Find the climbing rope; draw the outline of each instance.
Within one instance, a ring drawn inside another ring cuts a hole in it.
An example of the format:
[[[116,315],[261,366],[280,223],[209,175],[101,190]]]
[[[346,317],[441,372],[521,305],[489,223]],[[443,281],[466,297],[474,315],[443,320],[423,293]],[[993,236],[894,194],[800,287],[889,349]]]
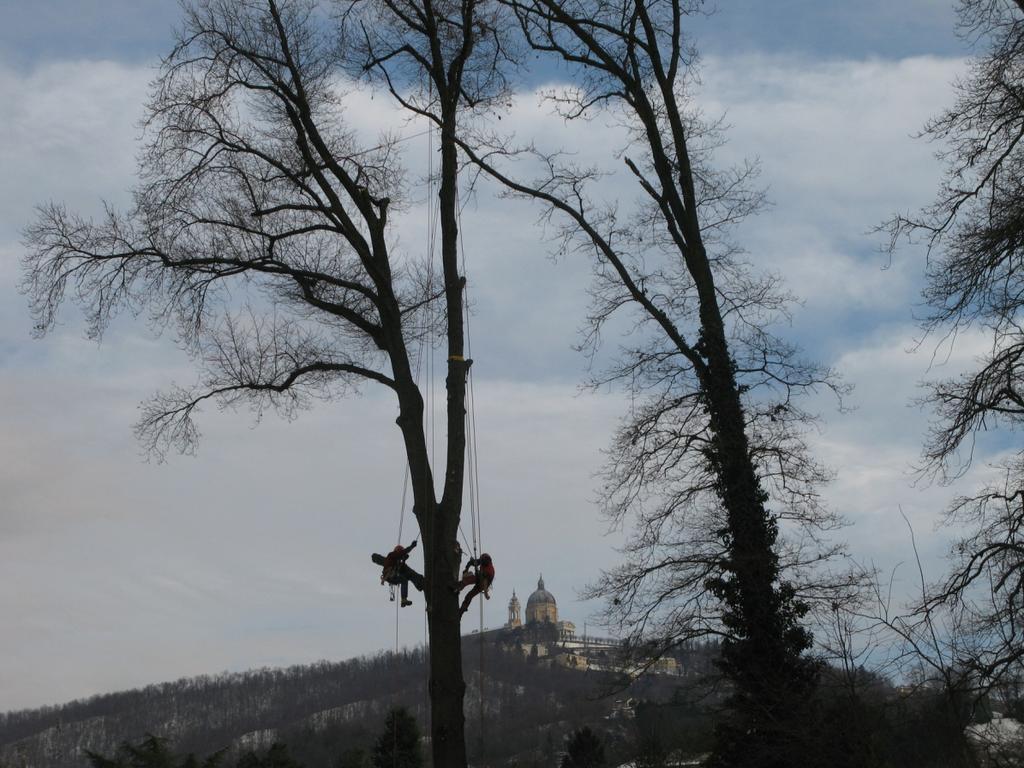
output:
[[[428,176],[427,181],[427,227],[428,249],[427,284],[428,296],[432,296],[434,291],[434,268],[437,233],[439,222],[439,202],[434,192],[433,158],[434,154],[434,125],[432,121],[427,131]],[[431,473],[435,465],[434,420],[434,375],[433,304],[431,300],[427,309],[427,326],[422,337],[429,346],[430,374],[429,378],[430,406],[425,415],[430,428]],[[432,712],[430,704],[431,652],[429,640],[429,618],[424,611],[425,684],[424,689],[424,697],[427,728],[432,733]],[[429,510],[431,548],[429,572],[431,576],[427,586],[429,593],[424,599],[432,603],[436,596],[436,581],[437,583],[435,534],[436,522],[436,509]],[[433,489],[424,489],[428,491],[427,497],[433,498]],[[433,92],[433,82],[429,84],[431,100]]]
[[[435,343],[433,332],[436,318],[433,301],[426,304],[418,335],[420,339],[416,357],[414,377],[424,399],[424,419],[425,443],[429,445],[430,467],[436,466],[436,432]],[[427,136],[427,155],[430,160],[427,195],[427,234],[428,254],[426,279],[428,296],[433,295],[435,278],[434,268],[439,207],[435,200],[432,165],[434,126],[425,130],[397,140],[395,143]],[[427,731],[430,730],[429,680],[430,674],[429,630],[427,614],[424,610],[424,659],[426,680],[424,687],[424,708]],[[404,523],[411,481],[411,467],[407,459],[404,470],[397,541],[400,546],[403,541]],[[400,617],[401,603],[396,602],[395,625],[395,656],[400,652]],[[430,539],[434,539],[435,514],[430,512]],[[430,573],[434,574],[435,556],[432,550]],[[397,729],[393,754],[397,760]],[[432,599],[432,595],[424,593],[425,602]],[[426,497],[430,496],[431,488],[425,487]],[[429,472],[423,482],[429,483]],[[395,586],[391,586],[393,600]]]
[[[473,554],[475,558],[482,550],[482,534],[480,522],[479,480],[479,469],[476,427],[476,417],[475,394],[472,365],[467,373],[467,385],[468,401],[466,409],[466,430],[467,468],[471,524],[473,540]],[[463,306],[467,357],[472,360],[471,314],[469,305],[468,282],[463,289]],[[457,221],[462,273],[467,275],[466,254],[463,237],[462,213],[465,203],[457,207]]]
[[[476,428],[476,413],[472,366],[467,374],[467,386],[469,401],[466,411],[467,439],[467,473],[469,477],[469,490],[470,512],[474,546],[474,558],[483,550],[480,514],[479,485],[479,467]],[[485,735],[484,688],[484,621],[483,614],[485,593],[478,600],[479,628],[479,660],[478,673],[479,715],[479,761],[484,762]],[[472,342],[470,312],[467,284],[463,289],[463,305],[467,356],[472,360]],[[463,275],[467,275],[466,260],[466,251],[463,238],[462,213],[465,203],[457,207],[457,222]]]
[[[466,452],[466,487],[470,521],[470,538],[467,539],[461,519],[458,528],[460,537],[474,560],[478,559],[482,551],[478,447],[476,431],[476,410],[472,366],[467,371],[465,414]],[[424,398],[424,438],[429,447],[430,467],[436,467],[436,363],[434,331],[436,316],[435,301],[428,301],[425,308],[415,369],[415,377]],[[435,256],[440,213],[434,168],[434,132],[437,128],[432,124],[427,130],[395,140],[399,142],[423,136],[427,137],[428,174],[427,179],[427,261],[426,288],[428,296],[433,296],[435,288]],[[484,752],[484,670],[483,599],[478,599],[480,651],[478,676],[481,760]],[[432,576],[425,599],[429,603],[434,597],[436,577],[436,549],[435,536],[436,510],[425,510],[429,517],[430,555],[429,572]],[[407,460],[403,479],[398,538],[401,545],[411,477],[411,468]],[[430,663],[429,618],[424,611],[424,642],[427,683],[425,687],[426,713],[430,717],[429,694]],[[463,284],[463,311],[467,359],[472,360],[472,344],[468,290]],[[462,221],[463,201],[456,208],[461,271],[464,279],[467,273]],[[400,652],[400,603],[396,602],[395,637],[395,654]],[[435,489],[426,487],[424,497],[432,498]],[[423,480],[429,483],[431,472]]]

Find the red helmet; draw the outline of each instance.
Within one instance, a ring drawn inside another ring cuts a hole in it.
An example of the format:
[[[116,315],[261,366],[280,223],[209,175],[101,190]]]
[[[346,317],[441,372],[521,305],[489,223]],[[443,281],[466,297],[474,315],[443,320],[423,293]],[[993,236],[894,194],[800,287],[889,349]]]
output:
[[[492,559],[490,555],[486,553],[482,553],[480,557],[480,562],[485,565],[489,565],[492,563]]]
[[[392,552],[395,554],[403,554],[405,550],[403,546],[399,544],[394,548]]]

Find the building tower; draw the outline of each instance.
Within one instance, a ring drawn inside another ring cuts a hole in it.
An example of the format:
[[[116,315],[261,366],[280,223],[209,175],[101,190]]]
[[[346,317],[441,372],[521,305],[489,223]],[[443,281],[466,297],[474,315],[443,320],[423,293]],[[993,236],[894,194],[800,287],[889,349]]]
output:
[[[522,626],[521,617],[521,612],[520,603],[516,595],[515,590],[513,590],[513,595],[508,606],[508,621],[506,625],[507,628],[514,628]]]

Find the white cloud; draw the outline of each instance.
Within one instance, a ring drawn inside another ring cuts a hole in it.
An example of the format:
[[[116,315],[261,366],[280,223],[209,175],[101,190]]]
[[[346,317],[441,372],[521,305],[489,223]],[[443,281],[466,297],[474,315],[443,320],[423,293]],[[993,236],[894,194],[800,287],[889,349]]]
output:
[[[0,640],[0,707],[27,706],[194,673],[369,652],[393,642],[392,615],[367,554],[391,545],[397,533],[403,466],[392,401],[370,390],[361,400],[319,405],[289,424],[270,417],[255,429],[248,413],[203,413],[201,456],[157,466],[141,462],[130,432],[137,402],[172,380],[191,381],[191,363],[165,339],[152,341],[138,322],[119,321],[101,347],[81,339],[73,311],[51,338],[30,343],[23,297],[16,295],[18,234],[36,201],[65,197],[73,207],[95,208],[98,195],[125,201],[134,166],[133,140],[151,69],[75,61],[21,73],[0,69],[0,98],[18,107],[0,127],[0,162],[5,170],[0,227],[0,488],[0,605],[6,624]],[[895,562],[904,550],[899,504],[926,536],[950,490],[913,488],[906,470],[917,454],[924,416],[905,404],[928,362],[904,352],[913,333],[906,308],[915,301],[920,265],[908,254],[883,273],[867,230],[891,211],[927,201],[938,175],[929,148],[907,138],[948,98],[947,82],[963,63],[943,60],[836,62],[748,57],[708,61],[705,91],[708,111],[726,107],[733,128],[729,154],[761,156],[776,205],[741,233],[754,259],[780,270],[809,301],[793,328],[858,386],[853,416],[829,416],[819,448],[840,473],[828,496],[855,524],[848,533],[859,558]],[[600,453],[624,404],[618,396],[575,396],[581,360],[569,350],[585,304],[586,264],[571,256],[552,266],[524,207],[494,200],[483,190],[464,215],[472,294],[483,535],[499,573],[485,623],[500,624],[511,589],[527,595],[541,570],[567,616],[582,624],[588,608],[574,603],[574,591],[616,559],[592,504]],[[582,159],[602,159],[622,138],[594,122],[580,131],[538,111],[533,96],[519,99],[510,120],[522,134],[535,133],[580,150]],[[384,98],[361,95],[348,115],[371,134],[392,113]],[[414,206],[399,232],[410,253],[421,247],[425,228]],[[401,613],[403,643],[422,640],[420,606]],[[426,153],[425,142],[410,141],[405,152],[416,173]],[[942,549],[941,536],[925,544],[933,565]]]
[[[913,353],[916,327],[895,324],[881,327],[861,345],[851,345],[835,364],[845,378],[858,384],[848,403],[855,409],[849,414],[829,418],[813,444],[816,453],[837,472],[837,479],[824,492],[830,505],[854,524],[844,532],[854,558],[887,570],[913,561],[913,549],[903,513],[912,525],[928,579],[940,578],[948,546],[956,531],[939,525],[952,496],[979,488],[995,476],[991,464],[1000,457],[980,454],[968,472],[950,487],[919,473],[921,446],[933,413],[927,408],[912,403],[921,393],[918,383],[926,378],[954,376],[970,367],[987,345],[983,334],[975,332],[962,335],[959,345],[938,364],[924,347]],[[904,566],[896,583],[896,597],[906,596],[918,586],[916,569]]]
[[[964,61],[923,57],[897,61],[824,62],[750,55],[736,60],[711,59],[707,65],[703,92],[710,98],[706,108],[712,114],[724,112],[731,127],[725,157],[759,157],[773,208],[745,224],[741,239],[756,262],[784,273],[788,284],[821,318],[843,312],[900,313],[908,321],[922,267],[913,250],[902,251],[891,266],[878,250],[885,238],[868,233],[890,216],[928,203],[941,173],[932,153],[938,148],[913,136],[950,101],[950,83],[964,68]]]
[[[199,459],[174,459],[162,467],[138,463],[122,405],[125,392],[93,378],[70,385],[14,384],[37,393],[28,404],[52,397],[91,402],[68,416],[76,425],[70,434],[61,427],[62,417],[33,406],[25,423],[14,423],[13,438],[34,436],[19,461],[4,461],[0,484],[17,492],[6,498],[0,549],[0,602],[13,630],[0,637],[0,700],[19,707],[186,674],[368,652],[391,644],[390,608],[368,555],[392,545],[399,523],[403,463],[391,400],[377,396],[321,407],[288,425],[271,417],[253,430],[245,415],[204,413],[205,436]],[[608,398],[575,398],[570,388],[493,382],[477,383],[483,542],[494,552],[499,576],[485,616],[488,625],[500,624],[511,589],[528,592],[541,569],[570,617],[587,610],[573,607],[575,589],[612,555],[587,501],[600,447],[621,404]],[[402,643],[420,642],[423,620],[418,606],[402,613]],[[405,540],[417,535],[407,512]],[[27,446],[3,442],[5,452]]]
[[[135,166],[136,138],[141,134],[138,127],[153,71],[147,67],[130,67],[111,62],[75,62],[52,63],[25,74],[6,68],[0,68],[0,96],[7,106],[0,130],[0,166],[4,167],[5,182],[0,191],[2,237],[11,238],[27,222],[34,204],[59,197],[74,205],[95,208],[98,197],[123,201]]]

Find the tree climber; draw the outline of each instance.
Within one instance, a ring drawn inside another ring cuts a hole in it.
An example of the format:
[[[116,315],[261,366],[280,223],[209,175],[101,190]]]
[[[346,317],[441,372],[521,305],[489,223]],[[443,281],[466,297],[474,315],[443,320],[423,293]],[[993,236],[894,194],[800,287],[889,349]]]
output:
[[[495,572],[491,556],[484,552],[478,559],[472,558],[468,560],[458,587],[459,592],[467,586],[473,586],[472,590],[466,595],[460,609],[460,616],[468,611],[469,605],[474,596],[482,592],[486,599],[490,600],[490,588],[494,580]]]
[[[422,592],[424,587],[424,577],[406,564],[410,552],[416,547],[418,542],[414,539],[408,547],[397,545],[386,557],[375,553],[370,556],[374,563],[382,566],[381,583],[400,587],[401,606],[406,607],[412,605],[412,601],[408,600],[408,586],[410,581],[418,591]],[[392,602],[394,599],[394,594],[392,590]]]

